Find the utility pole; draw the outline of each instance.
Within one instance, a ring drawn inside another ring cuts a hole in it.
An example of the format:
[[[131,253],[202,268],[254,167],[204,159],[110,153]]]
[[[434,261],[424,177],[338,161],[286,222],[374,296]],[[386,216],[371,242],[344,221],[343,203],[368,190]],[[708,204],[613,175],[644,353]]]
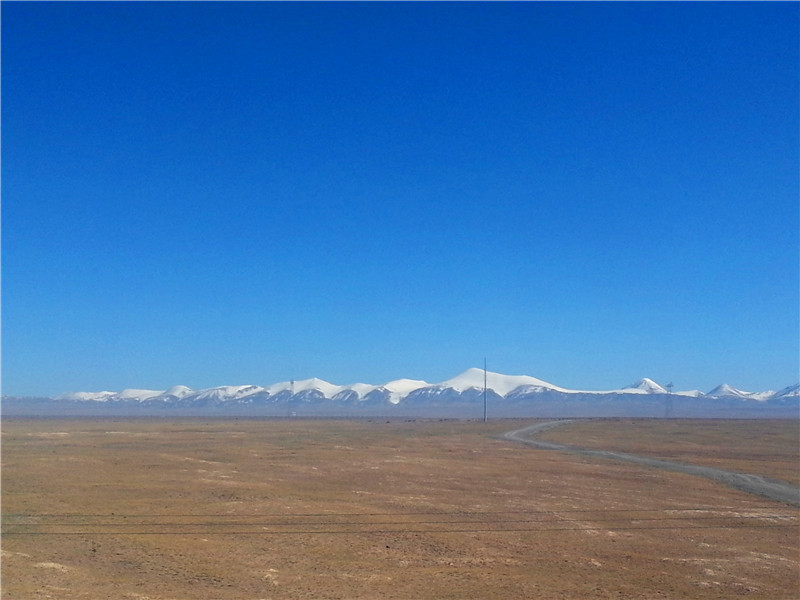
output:
[[[487,421],[487,367],[486,358],[484,358],[484,385],[483,398],[484,402],[483,409],[483,422],[486,423]]]
[[[665,387],[667,389],[668,395],[666,403],[665,412],[665,418],[672,418],[673,406],[673,399],[672,395],[673,383],[669,382]]]

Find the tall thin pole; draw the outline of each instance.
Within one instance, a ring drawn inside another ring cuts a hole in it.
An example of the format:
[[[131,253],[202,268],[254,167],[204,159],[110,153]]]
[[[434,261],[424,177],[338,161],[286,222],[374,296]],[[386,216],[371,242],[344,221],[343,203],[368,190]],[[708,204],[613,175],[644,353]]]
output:
[[[292,404],[294,397],[295,380],[294,382],[293,378],[290,382],[290,395],[287,401],[287,417],[292,418]]]
[[[486,423],[487,421],[487,369],[486,358],[484,358],[484,392],[483,397],[484,403],[483,422]]]
[[[666,401],[665,412],[665,418],[672,418],[673,402],[673,398],[672,394],[673,384],[670,382],[665,386],[668,393]]]

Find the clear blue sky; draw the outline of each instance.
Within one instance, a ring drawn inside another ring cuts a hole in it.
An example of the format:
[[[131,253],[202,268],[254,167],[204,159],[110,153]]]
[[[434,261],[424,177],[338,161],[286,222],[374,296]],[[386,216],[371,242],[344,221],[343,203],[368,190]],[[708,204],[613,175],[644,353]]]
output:
[[[784,387],[798,381],[798,3],[28,3],[2,2],[2,334],[3,394],[50,395],[79,390],[259,384],[317,376],[337,384],[382,383],[402,376],[440,382],[488,359],[490,371],[535,376],[568,388],[617,388],[645,376],[704,391],[724,382],[751,391]]]

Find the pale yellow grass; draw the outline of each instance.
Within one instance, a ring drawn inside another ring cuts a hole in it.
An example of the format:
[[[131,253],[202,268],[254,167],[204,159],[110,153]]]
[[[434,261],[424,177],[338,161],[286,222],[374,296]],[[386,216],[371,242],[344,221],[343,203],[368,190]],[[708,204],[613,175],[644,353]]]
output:
[[[2,481],[3,521],[2,598],[254,600],[272,598],[465,598],[629,598],[732,598],[795,599],[798,587],[798,510],[698,478],[541,450],[491,438],[492,434],[522,426],[524,422],[403,422],[211,420],[3,420]]]

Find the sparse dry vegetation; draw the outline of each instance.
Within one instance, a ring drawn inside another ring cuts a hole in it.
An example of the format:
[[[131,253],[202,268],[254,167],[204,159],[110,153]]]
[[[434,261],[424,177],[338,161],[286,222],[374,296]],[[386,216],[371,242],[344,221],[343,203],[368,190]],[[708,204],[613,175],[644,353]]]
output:
[[[780,479],[800,486],[800,431],[797,420],[786,419],[774,420],[753,419],[747,420],[696,419],[692,420],[632,419],[599,419],[595,420],[577,420],[539,435],[539,439],[597,449],[611,450],[719,468]]]
[[[691,476],[530,448],[490,437],[523,422],[228,420],[6,420],[2,422],[3,599],[137,599],[141,600],[309,598],[555,598],[761,598],[774,600],[798,597],[798,510]],[[761,431],[744,445],[726,439],[754,425],[744,422],[599,421],[573,424],[545,435],[576,446],[624,438],[620,451],[657,453],[672,459],[725,462],[725,467],[785,478],[792,454],[797,458],[796,422],[760,422]]]

